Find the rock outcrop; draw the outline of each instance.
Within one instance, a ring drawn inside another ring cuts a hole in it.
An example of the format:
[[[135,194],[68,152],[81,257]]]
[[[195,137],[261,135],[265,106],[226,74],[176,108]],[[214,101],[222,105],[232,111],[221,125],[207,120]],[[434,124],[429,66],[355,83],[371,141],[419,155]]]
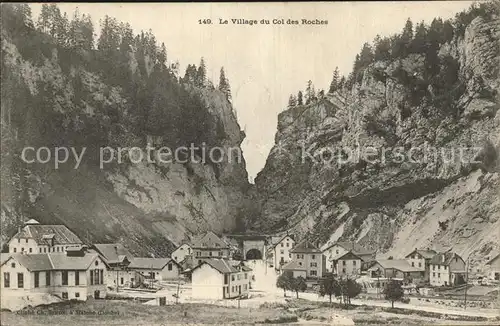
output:
[[[308,105],[294,107],[280,113],[275,141],[264,168],[255,180],[262,215],[254,221],[254,227],[268,231],[288,230],[314,239],[323,244],[342,238],[358,241],[368,247],[379,248],[379,255],[405,255],[416,247],[433,247],[439,250],[452,249],[466,257],[470,254],[477,262],[500,249],[498,238],[500,194],[499,174],[500,124],[499,103],[500,21],[498,17],[487,21],[478,16],[467,27],[463,36],[441,45],[437,57],[459,63],[458,80],[462,91],[452,102],[453,114],[445,112],[431,86],[427,90],[431,100],[425,99],[418,104],[411,100],[416,91],[411,84],[405,84],[397,75],[412,76],[417,82],[423,80],[426,56],[416,53],[394,61],[376,61],[364,69],[362,81],[351,89],[345,88]]]

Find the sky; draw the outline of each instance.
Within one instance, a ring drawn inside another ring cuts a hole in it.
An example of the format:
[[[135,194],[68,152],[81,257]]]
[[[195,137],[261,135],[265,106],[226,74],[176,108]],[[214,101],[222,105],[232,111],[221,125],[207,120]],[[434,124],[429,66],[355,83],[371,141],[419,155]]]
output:
[[[60,3],[58,7],[70,17],[77,6],[81,14],[91,14],[97,34],[99,31],[99,22],[106,14],[124,22],[129,22],[135,33],[151,29],[158,42],[166,45],[169,62],[179,61],[182,75],[187,65],[195,62],[197,66],[202,56],[206,62],[208,77],[217,85],[220,69],[223,65],[231,86],[234,107],[241,127],[247,134],[242,146],[250,182],[264,166],[268,154],[274,143],[278,114],[285,109],[290,95],[305,89],[307,80],[311,79],[316,89],[328,89],[336,65],[344,76],[351,71],[354,58],[365,42],[372,42],[376,35],[386,36],[401,31],[408,17],[415,23],[422,21],[430,23],[435,16],[445,19],[454,17],[456,13],[469,7],[472,1],[441,1],[423,2],[403,1],[398,2],[330,2],[302,3],[298,2],[266,3]],[[296,25],[286,24],[287,19],[296,20],[326,20],[329,24],[315,25],[300,24]],[[231,19],[269,20],[271,24],[231,24]],[[33,17],[37,17],[42,4],[32,4]],[[285,24],[273,24],[273,19],[285,19]],[[211,19],[211,24],[200,24],[199,20]],[[229,20],[229,24],[219,24],[220,19]]]

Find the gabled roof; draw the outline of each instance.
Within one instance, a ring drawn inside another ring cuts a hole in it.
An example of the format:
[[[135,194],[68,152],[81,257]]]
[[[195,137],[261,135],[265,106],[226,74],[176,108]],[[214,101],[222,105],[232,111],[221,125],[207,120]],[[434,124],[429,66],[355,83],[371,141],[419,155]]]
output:
[[[26,222],[23,224],[28,225],[39,224],[39,222],[34,219],[31,219]]]
[[[145,269],[162,270],[167,264],[171,262],[178,266],[181,266],[174,260],[170,258],[159,258],[139,257],[135,257],[130,260],[130,265],[129,263],[128,268],[133,269]]]
[[[93,248],[98,252],[105,258],[108,263],[113,264],[120,263],[124,261],[125,257],[130,261],[133,257],[133,256],[122,244],[118,243],[111,243],[109,244],[93,244]]]
[[[299,266],[299,262],[297,261],[293,260],[289,262],[282,266],[282,270],[305,270],[307,269],[303,266]]]
[[[80,244],[84,243],[75,234],[64,225],[51,225],[33,224],[29,224],[24,227],[21,232],[16,234],[13,238],[30,238],[35,240],[38,245],[43,245],[50,244],[52,237],[55,245]]]
[[[415,253],[417,253],[423,257],[425,259],[430,259],[436,255],[437,253],[436,251],[429,249],[423,250],[419,249],[415,249],[404,258],[407,258],[411,256]]]
[[[268,250],[270,250],[274,248],[288,237],[294,242],[294,240],[292,236],[287,234],[283,236],[276,240],[277,239],[271,239],[272,243]]]
[[[358,244],[359,243],[344,241],[337,241],[323,250],[324,251],[326,251],[333,247],[337,245],[348,251],[352,251],[354,253],[358,255],[363,255],[372,254],[376,251],[372,250],[369,250]]]
[[[10,258],[16,261],[30,271],[66,270],[87,270],[91,264],[100,255],[94,251],[90,251],[83,256],[68,256],[64,253],[55,253],[33,254],[24,254],[20,253],[12,254]],[[2,265],[10,260],[8,259],[2,263]]]
[[[227,249],[229,248],[227,244],[214,233],[212,231],[208,231],[206,234],[201,237],[197,237],[193,240],[192,244],[192,248],[203,249]]]
[[[230,273],[237,273],[238,269],[231,265],[231,263],[226,259],[219,259],[216,258],[212,259],[205,259],[197,266],[192,269],[192,271],[193,271],[206,264],[210,266],[214,269],[218,271],[223,274]]]
[[[439,253],[435,255],[434,256],[430,261],[429,263],[435,265],[444,265],[448,266],[456,256],[458,258],[463,261],[463,260],[460,256],[455,253],[451,252],[446,252],[444,253]]]
[[[388,269],[395,269],[404,272],[414,272],[421,271],[425,270],[423,268],[419,268],[413,267],[409,264],[407,260],[403,259],[388,259],[384,260],[380,259],[382,260],[376,260],[377,263],[383,267],[381,268]]]
[[[293,253],[317,253],[321,254],[322,253],[317,247],[312,244],[306,239],[307,240],[304,240],[295,246],[290,252]]]
[[[343,254],[338,258],[335,260],[348,260],[357,259],[361,260],[363,259],[351,251],[349,251]]]

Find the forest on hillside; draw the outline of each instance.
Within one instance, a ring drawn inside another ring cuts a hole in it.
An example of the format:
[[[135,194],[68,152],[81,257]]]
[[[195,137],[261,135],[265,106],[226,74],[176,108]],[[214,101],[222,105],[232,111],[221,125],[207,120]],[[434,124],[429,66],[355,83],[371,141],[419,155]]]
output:
[[[424,59],[423,79],[413,76],[400,67],[389,76],[381,68],[374,72],[378,81],[385,82],[389,78],[393,78],[399,83],[411,90],[406,101],[412,106],[439,107],[437,114],[443,117],[450,116],[456,118],[461,114],[460,108],[454,104],[463,93],[467,82],[459,78],[460,64],[457,59],[449,55],[439,56],[439,51],[441,46],[455,39],[463,38],[466,27],[477,17],[481,17],[487,22],[492,20],[496,14],[500,14],[500,7],[497,1],[475,3],[464,11],[457,13],[454,19],[434,18],[430,24],[426,24],[422,21],[415,24],[409,17],[400,33],[383,37],[378,34],[372,43],[367,42],[363,44],[361,51],[356,55],[351,72],[346,77],[340,74],[338,67],[334,70],[331,82],[327,93],[344,92],[350,90],[355,86],[361,84],[364,72],[369,66],[378,61],[383,62],[395,62],[400,61],[412,55],[422,55]],[[311,103],[319,100],[325,96],[325,90],[316,91],[313,83],[309,79],[304,92],[300,91],[289,96],[288,108]],[[494,93],[488,94],[489,90],[483,88],[483,97],[494,97]],[[403,119],[409,115],[408,108],[402,108],[402,115]],[[476,80],[476,85],[484,85],[483,80]]]

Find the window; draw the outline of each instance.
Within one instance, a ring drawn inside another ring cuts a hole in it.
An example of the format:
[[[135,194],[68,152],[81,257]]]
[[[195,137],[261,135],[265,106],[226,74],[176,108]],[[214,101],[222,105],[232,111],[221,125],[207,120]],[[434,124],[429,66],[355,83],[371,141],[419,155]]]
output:
[[[435,270],[435,265],[433,265],[433,270]]]
[[[289,243],[287,241],[286,246],[287,247],[289,247]]]
[[[356,260],[353,260],[353,266],[356,266]]]
[[[90,285],[94,285],[94,273],[92,269],[90,272]]]
[[[412,261],[411,266],[414,267],[415,263],[413,262]]]
[[[79,298],[80,297],[80,293],[79,292],[75,292],[75,298]]]
[[[315,262],[311,262],[310,265],[310,267],[317,267],[317,263]]]
[[[311,258],[314,260],[316,258],[315,254],[314,256],[313,254]]]
[[[68,299],[68,292],[62,292],[62,298],[64,299]]]
[[[48,252],[47,251],[47,248],[44,248],[44,253]]]
[[[58,247],[57,247],[56,250],[58,253],[60,248]]]
[[[284,250],[280,250],[280,254],[284,254]]]
[[[313,270],[314,271],[310,271],[310,275],[313,276],[317,276],[317,271]]]
[[[212,252],[210,250],[209,255],[210,256],[212,256]]]
[[[21,252],[24,252],[24,247],[22,247],[21,250]]]
[[[62,271],[62,285],[68,285],[68,271]]]
[[[344,259],[342,262],[343,267],[344,266],[346,266],[346,262]]]
[[[231,275],[231,280],[234,281],[235,281],[235,275],[233,275],[235,274]]]
[[[418,265],[420,268],[422,266],[421,262],[419,262]]]
[[[172,264],[170,263],[167,265],[168,271],[171,271],[172,269]]]
[[[302,262],[298,262],[298,265],[301,266],[302,266]]]
[[[32,248],[29,248],[29,252],[32,253]]]
[[[221,256],[223,256],[223,252],[221,251],[219,251],[218,255]]]
[[[98,260],[95,261],[95,266],[98,266]]]
[[[35,288],[39,287],[39,272],[37,271],[35,272],[34,273],[34,286]]]
[[[248,279],[248,274],[246,273],[244,273],[244,278],[247,279]]]
[[[438,273],[438,278],[440,278],[440,273]]]
[[[437,276],[435,274],[437,273],[433,272],[433,277]]]
[[[17,252],[17,248],[13,248],[13,252],[16,253]]]
[[[26,237],[25,242],[28,243],[28,239]]]
[[[346,273],[346,269],[344,267],[342,270],[343,273]]]
[[[19,238],[18,238],[18,242],[19,244],[21,239]]]
[[[339,254],[339,250],[337,248],[336,252],[337,256]]]
[[[281,243],[281,247],[284,247],[284,245],[285,244]]]
[[[22,273],[17,273],[18,288],[24,288],[24,274]]]
[[[5,288],[9,288],[10,286],[10,274],[11,273],[7,272],[2,273],[4,274],[4,286]]]
[[[120,284],[123,285],[124,283],[124,279],[122,276],[120,279]]]
[[[16,264],[15,263],[11,263],[11,267],[14,268],[16,267]]]
[[[245,290],[247,290],[247,286],[245,283],[243,286],[244,291]]]
[[[42,248],[39,248],[39,253],[42,253]]]
[[[225,274],[224,277],[224,284],[228,284],[229,278],[227,274]]]
[[[289,254],[289,258],[292,258],[292,256],[290,252]]]
[[[441,268],[440,264],[439,266],[438,264],[438,270],[442,269]]]
[[[447,266],[443,266],[443,269],[446,270],[447,268]]]
[[[46,278],[45,282],[46,286],[50,286],[51,282],[50,281],[50,273],[51,272],[47,271],[45,273],[45,280]]]
[[[237,280],[241,280],[241,274],[238,274],[237,276]]]

